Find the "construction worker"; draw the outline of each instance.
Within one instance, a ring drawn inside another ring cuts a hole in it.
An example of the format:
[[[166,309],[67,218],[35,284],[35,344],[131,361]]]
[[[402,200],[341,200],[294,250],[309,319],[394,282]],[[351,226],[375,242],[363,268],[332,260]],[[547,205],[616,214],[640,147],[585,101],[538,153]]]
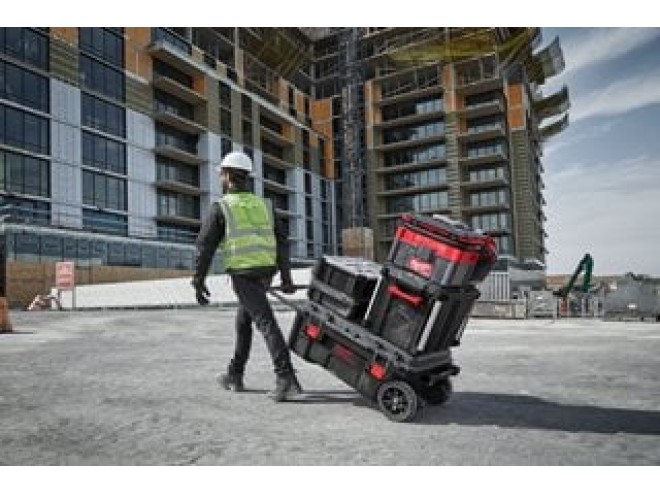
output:
[[[196,241],[196,272],[192,281],[198,303],[202,305],[208,304],[210,294],[204,281],[214,254],[217,249],[223,261],[239,303],[236,319],[236,337],[234,357],[228,365],[227,372],[218,376],[218,381],[224,389],[240,392],[244,390],[243,377],[251,346],[253,321],[264,338],[276,372],[276,385],[270,396],[279,403],[303,391],[295,376],[288,348],[266,296],[273,277],[279,268],[283,292],[289,294],[295,292],[291,277],[288,247],[288,234],[279,217],[275,213],[269,201],[254,194],[249,190],[249,179],[253,169],[252,160],[243,152],[231,152],[224,157],[219,167],[223,196],[211,206],[210,213],[203,223]]]

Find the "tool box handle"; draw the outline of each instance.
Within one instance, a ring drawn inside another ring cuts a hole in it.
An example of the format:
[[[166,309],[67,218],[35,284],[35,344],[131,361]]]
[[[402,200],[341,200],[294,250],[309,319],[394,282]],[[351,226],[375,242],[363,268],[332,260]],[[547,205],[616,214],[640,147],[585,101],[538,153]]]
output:
[[[403,291],[396,285],[392,285],[388,287],[388,293],[397,298],[404,300],[414,306],[421,306],[423,299],[421,296],[417,296],[409,294]]]

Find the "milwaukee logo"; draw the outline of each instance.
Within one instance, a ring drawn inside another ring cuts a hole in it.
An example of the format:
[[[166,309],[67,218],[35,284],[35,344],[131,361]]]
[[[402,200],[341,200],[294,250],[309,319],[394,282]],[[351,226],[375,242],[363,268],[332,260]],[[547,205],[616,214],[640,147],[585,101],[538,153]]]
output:
[[[427,278],[430,277],[433,268],[432,264],[424,262],[416,258],[411,258],[408,263],[408,267],[415,272]]]

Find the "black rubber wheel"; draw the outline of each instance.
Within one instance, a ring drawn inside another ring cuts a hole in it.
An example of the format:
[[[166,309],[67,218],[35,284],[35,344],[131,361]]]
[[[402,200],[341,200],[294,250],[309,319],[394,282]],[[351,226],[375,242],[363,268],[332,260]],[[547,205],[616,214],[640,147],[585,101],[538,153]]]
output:
[[[451,381],[448,377],[440,381],[432,387],[426,387],[422,392],[423,397],[430,405],[440,405],[446,402],[451,396],[453,389]]]
[[[411,386],[402,381],[389,381],[382,384],[377,391],[377,402],[380,409],[388,419],[397,422],[407,422],[412,420],[415,416],[418,410],[419,402],[417,395]]]

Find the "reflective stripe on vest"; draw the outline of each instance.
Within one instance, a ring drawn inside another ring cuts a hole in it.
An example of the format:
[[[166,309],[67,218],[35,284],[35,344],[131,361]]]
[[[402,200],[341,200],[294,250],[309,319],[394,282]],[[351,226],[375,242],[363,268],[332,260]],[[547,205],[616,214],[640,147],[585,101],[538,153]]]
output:
[[[261,267],[274,267],[276,263],[276,241],[274,233],[274,222],[272,208],[269,200],[261,198],[251,193],[229,193],[218,201],[224,216],[226,228],[225,238],[220,248],[225,267],[228,272]]]

